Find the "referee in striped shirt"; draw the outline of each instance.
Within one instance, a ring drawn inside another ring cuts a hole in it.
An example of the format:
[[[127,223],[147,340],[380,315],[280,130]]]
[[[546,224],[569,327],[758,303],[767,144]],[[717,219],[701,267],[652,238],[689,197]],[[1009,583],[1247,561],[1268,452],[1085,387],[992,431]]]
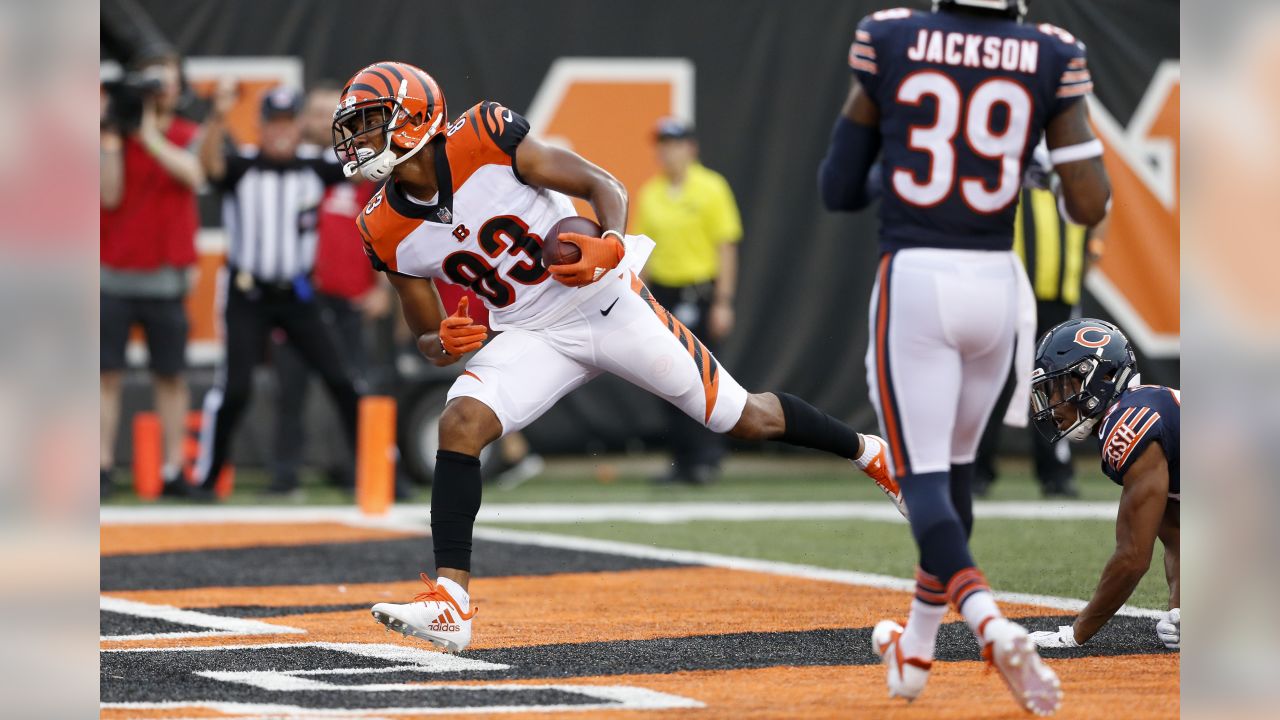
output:
[[[1058,210],[1055,189],[1056,178],[1048,161],[1047,150],[1042,143],[1036,150],[1028,167],[1020,194],[1014,226],[1014,251],[1022,260],[1037,301],[1037,338],[1042,337],[1050,328],[1079,315],[1082,281],[1088,266],[1101,255],[1102,241],[1097,230],[1071,224],[1063,220]],[[1035,473],[1044,497],[1076,497],[1075,475],[1068,442],[1050,444],[1031,426],[1031,435]],[[991,415],[979,446],[975,470],[974,494],[984,496],[996,476],[996,454],[1001,425],[1012,393],[1012,378]]]
[[[229,151],[223,118],[235,100],[234,87],[224,86],[217,92],[199,152],[207,178],[222,192],[223,220],[228,240],[227,266],[221,280],[220,297],[223,301],[226,353],[214,387],[206,394],[197,475],[200,484],[196,495],[207,498],[227,458],[230,440],[250,398],[252,369],[263,358],[271,332],[278,327],[299,355],[321,376],[339,411],[350,445],[354,448],[358,396],[351,373],[320,313],[310,281],[315,256],[317,211],[326,187],[346,180],[339,164],[327,162],[317,153],[309,155],[300,150],[302,95],[283,86],[269,91],[262,100],[261,147],[251,151]]]

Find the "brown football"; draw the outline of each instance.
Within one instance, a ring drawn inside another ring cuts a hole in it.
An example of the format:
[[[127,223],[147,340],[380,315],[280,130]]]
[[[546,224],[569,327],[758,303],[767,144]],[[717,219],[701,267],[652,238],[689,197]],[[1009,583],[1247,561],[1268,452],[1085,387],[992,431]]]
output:
[[[578,261],[581,257],[581,252],[577,245],[570,242],[559,242],[559,236],[563,233],[576,233],[599,238],[603,229],[594,220],[580,216],[570,216],[559,221],[545,234],[541,256],[543,267],[562,264],[570,264]]]

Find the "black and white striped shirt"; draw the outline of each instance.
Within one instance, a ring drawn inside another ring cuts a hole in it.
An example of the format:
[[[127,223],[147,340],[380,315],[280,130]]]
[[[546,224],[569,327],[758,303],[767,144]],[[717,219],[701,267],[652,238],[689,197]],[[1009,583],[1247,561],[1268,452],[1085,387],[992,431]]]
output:
[[[315,259],[317,214],[326,186],[345,181],[341,166],[335,160],[326,160],[321,152],[303,145],[292,161],[281,163],[264,158],[254,148],[227,154],[225,175],[218,184],[223,193],[222,216],[227,236],[227,262],[236,271],[247,272],[259,281],[275,283],[288,282],[312,271]]]

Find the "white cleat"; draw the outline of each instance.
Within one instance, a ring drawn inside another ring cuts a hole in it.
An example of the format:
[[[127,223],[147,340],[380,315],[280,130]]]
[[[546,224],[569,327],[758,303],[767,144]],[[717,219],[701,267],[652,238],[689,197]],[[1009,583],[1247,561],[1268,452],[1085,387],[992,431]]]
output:
[[[371,612],[375,620],[381,623],[390,631],[394,630],[407,637],[411,635],[430,642],[448,652],[460,652],[468,646],[471,640],[472,618],[478,608],[473,608],[468,612],[464,606],[469,604],[469,599],[458,589],[462,595],[462,605],[441,584],[431,581],[424,572],[420,577],[429,589],[415,597],[413,602],[404,604],[380,603],[374,605]]]
[[[927,681],[932,663],[923,659],[904,656],[899,642],[904,627],[891,620],[882,620],[874,627],[871,640],[873,650],[887,668],[887,682],[889,690],[889,697],[901,697],[911,701],[917,698],[923,690]]]
[[[1046,665],[1039,656],[1034,642],[1023,627],[1005,618],[995,618],[984,631],[983,657],[996,668],[1005,681],[1018,704],[1027,711],[1040,716],[1052,715],[1061,705],[1063,694],[1059,680],[1053,670]]]
[[[894,504],[897,509],[904,518],[910,517],[899,485],[891,475],[886,455],[888,445],[885,440],[874,435],[862,435],[865,439],[869,440],[873,439],[878,442],[878,452],[867,464],[865,468],[861,467],[856,460],[851,462],[873,480],[876,484]]]

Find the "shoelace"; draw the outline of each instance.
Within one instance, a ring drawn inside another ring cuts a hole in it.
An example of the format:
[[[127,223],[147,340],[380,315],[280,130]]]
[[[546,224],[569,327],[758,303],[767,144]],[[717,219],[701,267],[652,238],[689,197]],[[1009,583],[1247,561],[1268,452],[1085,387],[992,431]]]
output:
[[[470,611],[465,613],[461,610],[456,600],[442,587],[433,581],[424,573],[420,573],[420,579],[427,586],[427,590],[415,596],[414,602],[444,602],[452,606],[458,612],[460,619],[467,620],[472,618],[478,610],[478,606],[472,607]]]

